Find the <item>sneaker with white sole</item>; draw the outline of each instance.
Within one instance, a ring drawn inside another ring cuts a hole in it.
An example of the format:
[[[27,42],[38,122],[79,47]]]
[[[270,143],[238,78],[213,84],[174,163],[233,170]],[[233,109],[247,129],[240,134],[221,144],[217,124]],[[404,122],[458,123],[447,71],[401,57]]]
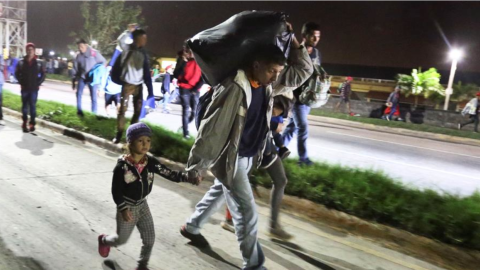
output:
[[[224,229],[233,233],[235,233],[235,230],[234,225],[232,220],[225,220],[220,223],[220,226]]]
[[[273,154],[268,155],[264,155],[261,163],[260,168],[265,169],[269,168],[276,160],[278,157],[277,155],[272,153]]]
[[[110,250],[110,246],[108,246],[104,241],[106,240],[104,240],[106,236],[105,234],[102,234],[98,236],[98,251],[100,255],[101,256],[105,258],[108,257]]]

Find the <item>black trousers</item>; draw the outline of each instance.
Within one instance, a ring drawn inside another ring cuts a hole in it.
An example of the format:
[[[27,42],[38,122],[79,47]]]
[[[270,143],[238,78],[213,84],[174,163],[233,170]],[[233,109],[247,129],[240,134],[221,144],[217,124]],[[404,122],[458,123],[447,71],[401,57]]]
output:
[[[474,131],[477,132],[478,132],[479,118],[479,117],[478,113],[474,115],[470,115],[470,120],[461,124],[461,128],[462,127],[466,125],[471,124],[473,123],[474,125]]]
[[[180,88],[180,96],[182,108],[182,117],[183,135],[188,137],[189,133],[188,127],[189,123],[193,121],[195,116],[196,110],[199,100],[199,92],[197,91],[192,91],[188,89],[184,89]]]

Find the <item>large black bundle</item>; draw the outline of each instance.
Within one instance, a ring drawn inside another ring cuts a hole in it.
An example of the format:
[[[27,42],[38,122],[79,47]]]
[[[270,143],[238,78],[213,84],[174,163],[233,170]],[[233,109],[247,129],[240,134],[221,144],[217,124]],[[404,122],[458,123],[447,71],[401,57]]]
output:
[[[196,35],[187,42],[193,52],[196,60],[202,71],[207,83],[213,86],[219,83],[238,69],[255,47],[255,45],[262,44],[277,44],[287,55],[291,40],[291,35],[285,35],[286,26],[285,19],[285,14],[279,12],[265,11],[245,11],[233,16],[224,22],[212,28],[203,31]]]

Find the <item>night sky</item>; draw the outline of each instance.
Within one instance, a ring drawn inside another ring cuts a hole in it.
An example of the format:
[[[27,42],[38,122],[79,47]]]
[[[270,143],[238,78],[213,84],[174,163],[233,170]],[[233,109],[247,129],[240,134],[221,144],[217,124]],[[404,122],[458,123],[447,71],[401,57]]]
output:
[[[322,37],[319,46],[325,63],[414,68],[421,66],[425,69],[431,67],[442,69],[449,69],[448,51],[449,47],[437,28],[435,22],[441,27],[448,42],[453,46],[463,48],[466,54],[465,59],[458,66],[458,70],[480,72],[479,46],[480,42],[480,2],[272,2],[140,2],[128,1],[127,5],[138,5],[142,7],[149,37],[148,49],[164,57],[174,57],[185,39],[199,32],[222,22],[234,14],[246,10],[265,10],[282,11],[288,13],[297,35],[300,36],[301,25],[308,20],[320,23],[322,30]],[[84,22],[79,10],[80,2],[55,2],[28,2],[28,39],[42,49],[68,53],[67,45],[72,43],[73,38],[69,37],[69,33],[82,27]]]

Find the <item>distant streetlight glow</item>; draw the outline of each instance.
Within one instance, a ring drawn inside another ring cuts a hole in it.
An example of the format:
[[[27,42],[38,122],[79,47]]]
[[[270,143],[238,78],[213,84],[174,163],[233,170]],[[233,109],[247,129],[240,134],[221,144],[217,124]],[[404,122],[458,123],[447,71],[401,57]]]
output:
[[[450,59],[452,60],[452,64],[448,84],[446,91],[446,95],[445,99],[444,110],[448,110],[449,101],[450,97],[453,93],[453,87],[452,89],[455,74],[457,66],[457,62],[463,57],[463,51],[462,51],[458,49],[452,49],[449,54]]]
[[[455,61],[456,61],[460,60],[463,56],[463,51],[462,51],[458,49],[452,49],[449,54],[450,58],[451,59]]]
[[[50,56],[54,56],[55,54],[55,52],[54,51],[50,51],[49,54]]]
[[[70,55],[73,56],[75,55],[75,52],[74,51],[70,51]]]

